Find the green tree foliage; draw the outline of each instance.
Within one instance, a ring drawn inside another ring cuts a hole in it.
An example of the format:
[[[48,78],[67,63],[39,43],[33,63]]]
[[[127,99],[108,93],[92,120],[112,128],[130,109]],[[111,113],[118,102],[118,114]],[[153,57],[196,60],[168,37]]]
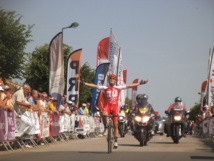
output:
[[[93,83],[94,76],[95,74],[95,70],[90,68],[89,64],[86,62],[81,68],[80,74],[81,73],[80,79],[86,81],[84,82]],[[87,86],[81,85],[80,88],[80,105],[85,102],[90,102],[92,98],[92,88],[91,88]]]
[[[47,44],[43,45],[43,46],[36,48],[34,52],[28,54],[28,59],[29,63],[26,67],[25,69],[25,73],[24,78],[26,79],[25,83],[29,84],[33,90],[34,88],[40,92],[47,92],[48,94],[49,88],[49,45]],[[68,58],[72,48],[67,45],[63,44],[64,56],[64,69],[65,81],[66,83],[67,73],[67,64]]]
[[[126,97],[125,101],[126,102],[124,103],[129,105],[129,109],[132,110],[132,100],[127,97]]]
[[[195,106],[190,109],[189,121],[190,120],[195,120],[195,118],[199,115],[200,111],[200,104],[196,104]]]
[[[8,11],[6,11],[0,8],[0,61],[1,59],[0,68],[0,77],[4,79],[8,79],[17,78],[21,79],[23,75],[23,71],[26,61],[25,63],[25,58],[26,54],[24,51],[26,44],[31,41],[28,37],[31,37],[31,30],[33,26],[34,25],[29,25],[27,26],[20,23],[20,21],[22,17],[14,12]]]

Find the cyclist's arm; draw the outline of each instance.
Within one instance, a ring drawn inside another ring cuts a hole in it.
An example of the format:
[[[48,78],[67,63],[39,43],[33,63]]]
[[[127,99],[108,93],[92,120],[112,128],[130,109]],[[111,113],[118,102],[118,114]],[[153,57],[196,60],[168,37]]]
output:
[[[97,89],[100,87],[96,85],[91,83],[84,82],[84,85],[94,88],[98,88]]]
[[[141,80],[140,82],[136,83],[132,83],[128,85],[126,85],[126,88],[130,88],[144,84],[145,84],[149,81],[147,80],[143,81],[145,80]]]

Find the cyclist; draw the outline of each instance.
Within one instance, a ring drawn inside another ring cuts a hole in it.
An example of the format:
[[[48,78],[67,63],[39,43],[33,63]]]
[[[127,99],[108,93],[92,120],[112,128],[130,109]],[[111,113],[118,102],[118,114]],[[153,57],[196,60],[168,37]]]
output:
[[[119,110],[118,107],[118,100],[120,95],[120,91],[123,89],[130,88],[144,84],[145,84],[149,81],[147,80],[141,80],[141,81],[137,83],[133,83],[128,85],[119,86],[115,86],[115,84],[117,81],[117,76],[113,74],[112,74],[108,76],[108,79],[109,87],[105,86],[100,86],[82,81],[81,80],[81,84],[94,88],[101,89],[99,90],[104,90],[105,96],[105,105],[103,109],[103,116],[109,115],[111,111],[112,116],[113,115],[118,115]],[[118,130],[118,117],[113,117],[112,120],[113,120],[114,128],[114,140],[115,140],[114,144],[114,148],[117,148],[118,146],[117,142],[119,133]],[[104,135],[107,135],[107,117],[103,117],[103,121],[105,129],[104,131]]]

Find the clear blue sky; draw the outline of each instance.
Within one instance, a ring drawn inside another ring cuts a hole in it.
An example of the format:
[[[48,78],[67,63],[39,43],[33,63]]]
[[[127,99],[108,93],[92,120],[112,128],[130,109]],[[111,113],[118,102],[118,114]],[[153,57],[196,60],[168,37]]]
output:
[[[91,67],[95,69],[95,62],[97,49],[97,45],[101,39],[109,36],[111,28],[121,48],[123,56],[123,68],[128,70],[128,83],[131,83],[134,79],[139,78],[149,79],[149,84],[138,87],[138,93],[145,93],[149,95],[149,99],[155,110],[159,111],[162,116],[165,116],[164,112],[176,96],[180,96],[189,110],[199,99],[198,91],[200,93],[201,84],[207,77],[207,73],[209,49],[213,47],[214,43],[214,0],[33,0],[0,0],[0,5],[3,9],[14,11],[23,16],[21,23],[28,25],[35,24],[32,30],[32,37],[33,41],[26,46],[26,52],[33,52],[35,48],[50,42],[53,37],[65,27],[75,21],[80,24],[78,28],[64,30],[64,37],[63,41],[75,49],[83,48],[83,63],[88,62]]]

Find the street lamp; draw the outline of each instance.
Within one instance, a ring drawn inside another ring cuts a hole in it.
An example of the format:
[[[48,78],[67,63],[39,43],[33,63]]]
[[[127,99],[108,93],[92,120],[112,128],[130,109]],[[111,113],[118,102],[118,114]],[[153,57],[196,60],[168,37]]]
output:
[[[62,28],[62,32],[63,34],[63,30],[69,28],[76,28],[80,25],[76,22],[73,22],[71,25],[66,27]]]

